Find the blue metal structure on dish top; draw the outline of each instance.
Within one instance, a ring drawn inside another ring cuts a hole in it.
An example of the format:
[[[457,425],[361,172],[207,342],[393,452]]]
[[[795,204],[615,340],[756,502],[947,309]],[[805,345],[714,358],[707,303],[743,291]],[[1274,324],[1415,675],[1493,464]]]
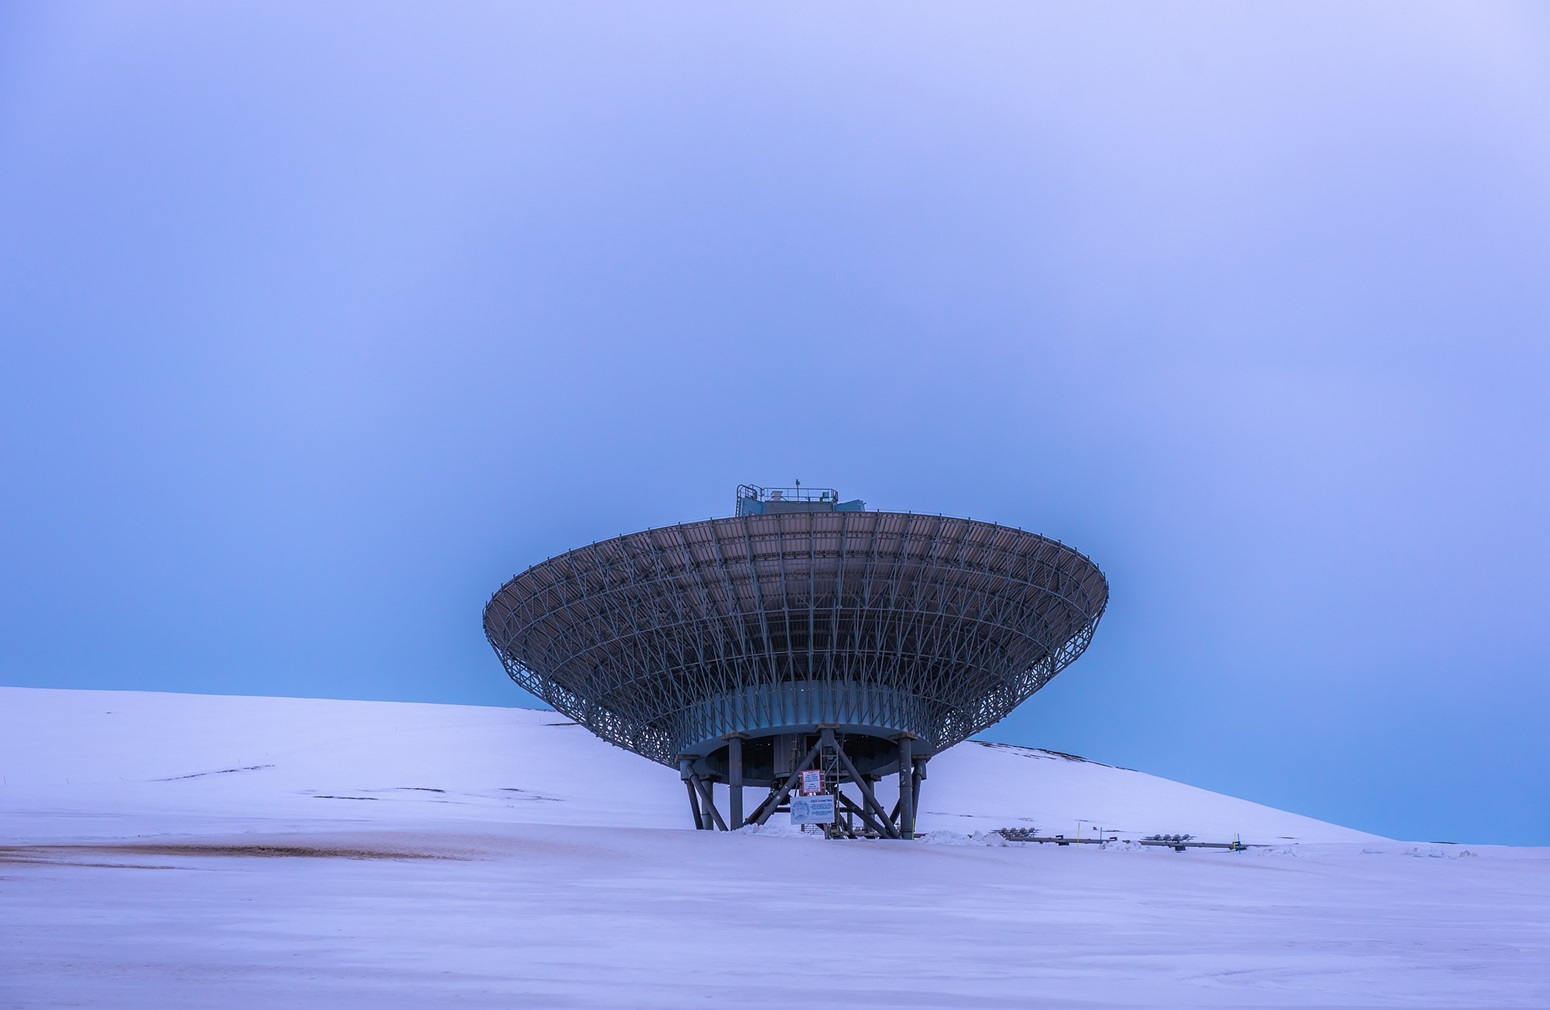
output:
[[[1089,643],[1109,597],[1106,579],[1093,561],[1058,541],[992,523],[935,515],[866,510],[860,500],[841,501],[835,489],[742,487],[734,516],[648,530],[578,548],[523,571],[496,591],[483,612],[486,635],[513,680],[609,742],[680,770],[697,827],[728,829],[761,822],[788,806],[803,771],[820,770],[823,790],[834,795],[838,818],[824,829],[831,835],[911,838],[925,766],[932,756],[999,720],[1077,658]],[[879,781],[896,773],[900,786],[891,808],[879,799]],[[745,818],[744,788],[769,790]],[[716,803],[716,784],[727,785],[727,816]]]

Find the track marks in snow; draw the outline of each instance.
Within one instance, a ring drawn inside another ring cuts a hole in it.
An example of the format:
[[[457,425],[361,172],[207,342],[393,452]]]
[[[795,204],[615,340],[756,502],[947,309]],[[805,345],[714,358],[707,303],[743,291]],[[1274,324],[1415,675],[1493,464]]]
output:
[[[510,808],[517,802],[564,803],[565,799],[515,787],[499,787],[493,790],[477,791],[450,791],[444,788],[419,786],[411,787],[395,787],[361,788],[347,792],[325,793],[308,790],[303,794],[316,799],[355,801],[375,801],[386,800],[407,803],[499,807]]]
[[[275,764],[257,764],[253,765],[200,772],[155,779],[151,781],[164,782],[179,781],[217,775],[224,775],[265,770],[274,768]]]

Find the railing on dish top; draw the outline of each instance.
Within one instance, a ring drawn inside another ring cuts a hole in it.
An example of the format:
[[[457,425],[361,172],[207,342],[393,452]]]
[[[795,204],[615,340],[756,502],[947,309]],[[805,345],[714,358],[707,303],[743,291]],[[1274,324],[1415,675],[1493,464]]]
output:
[[[746,514],[745,501],[762,502],[799,502],[838,503],[838,491],[831,488],[804,488],[799,485],[788,488],[769,488],[745,484],[737,488],[737,515]]]

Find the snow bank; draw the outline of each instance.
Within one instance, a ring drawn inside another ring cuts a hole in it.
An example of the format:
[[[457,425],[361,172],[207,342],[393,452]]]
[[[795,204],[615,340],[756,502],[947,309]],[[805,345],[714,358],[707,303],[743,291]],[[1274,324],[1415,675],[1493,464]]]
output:
[[[14,835],[67,834],[146,815],[360,822],[394,825],[427,821],[686,827],[690,816],[677,773],[605,743],[562,716],[547,711],[424,704],[0,688],[0,800],[12,814],[4,829]],[[931,760],[918,820],[921,833],[939,838],[981,838],[998,828],[1037,825],[1048,833],[1146,835],[1167,831],[1227,842],[1237,834],[1247,843],[1371,841],[1371,835],[1129,770],[1035,749],[967,742]],[[898,798],[892,777],[877,789],[885,807]],[[726,787],[716,787],[724,810]]]

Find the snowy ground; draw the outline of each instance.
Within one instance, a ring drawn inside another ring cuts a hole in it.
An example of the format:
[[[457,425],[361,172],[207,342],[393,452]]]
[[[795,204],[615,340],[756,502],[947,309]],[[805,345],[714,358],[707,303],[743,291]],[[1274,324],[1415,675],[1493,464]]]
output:
[[[119,1006],[787,1006],[804,1003],[840,1006],[1547,1006],[1550,994],[1550,850],[1394,842],[1125,770],[1018,748],[965,745],[934,760],[923,796],[922,842],[822,842],[779,827],[730,835],[686,830],[687,804],[675,773],[603,744],[554,713],[466,707],[0,688],[0,1007]],[[1125,837],[1168,831],[1268,845],[1242,853],[1006,844],[982,832],[1005,825],[1084,835],[1097,825]]]

